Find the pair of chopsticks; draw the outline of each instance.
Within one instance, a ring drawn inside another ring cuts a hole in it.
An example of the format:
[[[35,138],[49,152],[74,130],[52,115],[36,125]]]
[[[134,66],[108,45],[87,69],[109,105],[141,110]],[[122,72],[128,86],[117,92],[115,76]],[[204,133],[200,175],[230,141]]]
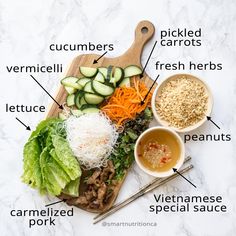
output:
[[[94,217],[95,222],[94,220],[93,224],[95,224],[106,218],[132,202],[142,196],[149,192],[150,192],[156,188],[157,188],[166,183],[179,176],[178,172],[174,174],[165,178],[156,178],[152,181],[146,185],[144,186],[137,192],[121,202],[116,204],[108,210],[105,212],[101,213]],[[194,165],[190,165],[185,168],[179,171],[180,174],[184,174],[185,173],[194,167],[192,166]],[[185,160],[184,163],[188,162],[191,158],[189,155]]]

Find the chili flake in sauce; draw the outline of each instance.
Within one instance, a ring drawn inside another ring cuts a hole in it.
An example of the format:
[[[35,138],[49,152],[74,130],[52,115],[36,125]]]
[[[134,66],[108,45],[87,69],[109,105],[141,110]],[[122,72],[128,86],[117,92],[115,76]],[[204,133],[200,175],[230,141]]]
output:
[[[159,144],[157,141],[153,141],[148,143],[144,146],[143,153],[143,157],[149,164],[154,169],[162,167],[167,163],[171,161],[171,151],[168,145],[163,144]]]

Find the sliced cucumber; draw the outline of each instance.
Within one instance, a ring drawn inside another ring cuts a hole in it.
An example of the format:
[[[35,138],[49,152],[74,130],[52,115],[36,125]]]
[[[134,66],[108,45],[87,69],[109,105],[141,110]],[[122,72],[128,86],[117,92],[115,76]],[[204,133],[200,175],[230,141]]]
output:
[[[65,114],[61,113],[59,113],[58,116],[60,119],[65,120],[67,119],[67,116]]]
[[[109,83],[111,83],[115,88],[116,86],[117,82],[116,84],[116,78],[115,77],[111,77]]]
[[[82,112],[85,114],[94,113],[98,113],[100,110],[94,105],[86,104],[88,105],[83,105],[81,108]]]
[[[107,71],[107,76],[106,78],[109,82],[112,76],[112,72],[113,66],[109,65],[111,66],[108,66]]]
[[[114,91],[114,88],[111,87],[103,84],[97,81],[93,80],[92,83],[92,87],[95,92],[103,96],[107,96],[111,95]]]
[[[84,92],[89,93],[94,93],[94,91],[92,85],[92,81],[90,81],[86,83],[84,87]]]
[[[83,110],[84,115],[85,114],[94,113],[99,113],[100,110],[97,108],[87,108]]]
[[[81,105],[80,101],[83,96],[84,96],[84,92],[82,91],[78,91],[75,96],[75,104],[78,109],[80,109]]]
[[[96,105],[86,104],[82,106],[80,110],[83,111],[84,109],[91,108],[97,108],[97,106]]]
[[[64,87],[68,94],[72,94],[76,92],[78,90],[72,87],[64,86]]]
[[[105,82],[105,78],[101,72],[98,72],[95,78],[93,79],[99,82],[104,83]]]
[[[73,84],[77,82],[78,80],[78,78],[77,77],[69,76],[70,77],[66,77],[61,80],[61,84],[66,85],[64,86],[69,86],[71,85],[67,85],[72,83],[73,83]]]
[[[92,79],[88,78],[83,77],[85,78],[81,78],[76,82],[79,83],[83,88],[87,82],[92,81],[90,80]]]
[[[142,74],[142,69],[139,67],[135,65],[129,65],[131,66],[127,66],[124,70],[124,77],[131,77],[133,76]]]
[[[80,110],[71,110],[71,114],[78,117],[84,114],[83,113],[81,110]]]
[[[104,99],[103,97],[93,94],[87,93],[86,92],[84,98],[87,103],[90,104],[100,104]]]
[[[82,89],[82,86],[81,85],[77,83],[78,79],[78,78],[70,76],[71,77],[67,77],[61,80],[61,84],[63,84],[65,86],[71,87],[76,89],[80,89],[78,90]]]
[[[113,85],[115,88],[117,84],[123,79],[124,75],[124,70],[122,68],[118,67],[116,67],[113,75],[110,79],[109,81],[112,85],[113,83]]]
[[[125,78],[120,82],[119,86],[122,87],[130,87],[131,83],[130,82],[130,78]]]
[[[79,67],[80,71],[83,76],[88,77],[90,78],[95,76],[98,70],[97,68],[85,67]]]
[[[71,106],[75,105],[75,94],[71,94],[69,95],[68,95],[66,100],[67,106]]]
[[[85,92],[90,93],[94,93],[94,91],[92,87],[92,81],[90,81],[86,83],[83,89],[84,91]]]
[[[80,98],[80,102],[79,100],[81,106],[87,104],[87,102],[85,100],[84,96]]]
[[[117,83],[121,81],[124,77],[124,70],[122,68],[118,67],[116,67],[114,73],[113,77],[115,78],[115,82]]]
[[[104,78],[107,78],[107,74],[108,70],[106,67],[100,67],[99,66],[98,71],[103,74]]]

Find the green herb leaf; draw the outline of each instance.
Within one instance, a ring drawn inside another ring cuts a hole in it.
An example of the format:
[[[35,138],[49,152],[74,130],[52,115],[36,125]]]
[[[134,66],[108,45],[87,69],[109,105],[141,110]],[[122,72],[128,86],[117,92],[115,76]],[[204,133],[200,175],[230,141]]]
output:
[[[125,172],[132,164],[134,160],[134,151],[135,143],[140,134],[145,131],[148,127],[150,122],[152,119],[152,113],[150,109],[146,108],[143,112],[138,115],[135,120],[132,120],[126,123],[124,129],[123,133],[121,133],[118,139],[118,145],[114,152],[111,154],[110,158],[113,162],[116,171],[115,174],[115,179],[120,180],[123,178]]]
[[[127,131],[127,133],[132,140],[136,140],[138,137],[136,133],[135,135],[135,133],[131,131]]]

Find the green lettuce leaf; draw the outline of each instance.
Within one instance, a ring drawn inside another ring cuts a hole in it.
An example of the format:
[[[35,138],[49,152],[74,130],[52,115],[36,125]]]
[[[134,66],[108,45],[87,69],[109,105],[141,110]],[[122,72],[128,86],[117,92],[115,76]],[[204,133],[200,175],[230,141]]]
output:
[[[23,155],[24,153],[24,172],[22,176],[22,181],[34,188],[38,188],[41,193],[47,192],[55,196],[60,195],[63,189],[74,196],[78,196],[78,191],[81,172],[79,164],[72,152],[66,139],[66,130],[65,132],[63,121],[57,118],[52,118],[40,122],[35,131],[33,131],[28,141],[25,145]]]
[[[42,174],[43,184],[47,190],[51,195],[59,195],[61,190],[60,186],[59,185],[55,180],[52,174],[50,169],[47,167],[48,163],[50,160],[50,155],[47,150],[47,148],[45,148],[41,154],[40,157],[40,165]]]
[[[39,136],[40,132],[42,132],[43,129],[45,133],[51,126],[54,126],[55,128],[55,125],[61,123],[62,121],[58,118],[50,118],[45,120],[44,120],[39,123],[36,128],[31,134],[30,139],[34,138],[35,137]]]
[[[70,178],[58,164],[51,156],[48,151],[46,147],[41,154],[40,157],[40,164],[42,173],[43,183],[49,193],[53,195],[59,195],[64,187],[70,182]]]
[[[34,188],[37,188],[41,190],[43,189],[41,171],[39,163],[39,159],[41,151],[41,148],[37,138],[34,138],[26,143],[24,149],[23,154],[24,152],[24,167],[23,165],[24,172],[22,176],[22,181]]]
[[[79,196],[79,190],[80,178],[76,178],[78,179],[73,180],[68,184],[66,186],[62,191],[64,193],[71,196],[75,197]]]
[[[50,153],[53,157],[63,169],[69,176],[71,180],[75,180],[77,178],[81,176],[81,170],[78,162],[68,144],[67,140],[59,136],[55,135],[53,135],[52,138],[53,145],[55,148],[55,152],[53,148],[50,152]]]

